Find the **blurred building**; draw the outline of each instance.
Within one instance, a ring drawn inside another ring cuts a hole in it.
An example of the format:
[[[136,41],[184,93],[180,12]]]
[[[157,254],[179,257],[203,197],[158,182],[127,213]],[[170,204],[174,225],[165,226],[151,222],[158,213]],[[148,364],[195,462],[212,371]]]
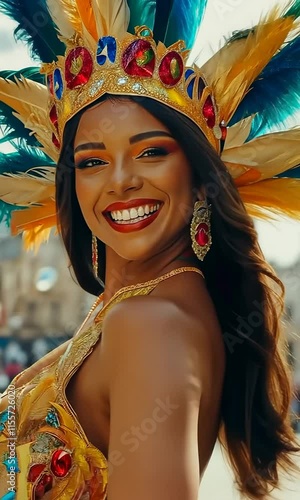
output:
[[[71,277],[65,252],[59,237],[52,234],[48,243],[44,245],[36,255],[32,252],[23,252],[21,237],[13,238],[2,232],[0,239],[0,337],[10,337],[28,339],[47,337],[53,338],[72,335],[84,319],[93,299],[79,287]]]

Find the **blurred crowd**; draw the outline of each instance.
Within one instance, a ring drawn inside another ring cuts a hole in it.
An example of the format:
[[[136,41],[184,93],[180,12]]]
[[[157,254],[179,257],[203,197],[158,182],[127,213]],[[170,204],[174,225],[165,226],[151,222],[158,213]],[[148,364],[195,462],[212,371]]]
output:
[[[0,338],[0,394],[5,389],[16,375],[42,357],[61,343],[62,343],[69,337],[61,337],[53,339],[49,338],[41,338],[30,340],[23,340],[7,338]]]

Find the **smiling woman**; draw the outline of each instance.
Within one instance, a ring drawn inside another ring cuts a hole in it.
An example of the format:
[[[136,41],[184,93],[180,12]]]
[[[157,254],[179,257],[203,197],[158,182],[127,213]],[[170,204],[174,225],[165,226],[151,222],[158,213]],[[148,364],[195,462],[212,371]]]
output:
[[[237,32],[203,68],[188,64],[184,41],[191,49],[207,2],[182,1],[84,1],[48,0],[47,7],[42,1],[38,19],[47,25],[47,40],[40,53],[48,87],[36,82],[37,75],[27,69],[27,79],[0,78],[0,94],[11,128],[8,138],[17,137],[16,113],[34,132],[21,131],[31,146],[32,159],[53,162],[9,177],[4,175],[1,196],[8,214],[8,204],[27,205],[25,210],[12,213],[12,224],[33,241],[56,222],[80,287],[98,297],[89,315],[73,339],[32,366],[13,380],[17,412],[16,453],[11,472],[7,457],[10,435],[8,389],[0,400],[0,456],[0,494],[3,498],[108,500],[194,500],[217,438],[221,440],[231,461],[239,489],[247,499],[264,499],[277,484],[279,469],[293,470],[293,453],[300,451],[291,427],[289,412],[291,392],[280,326],[284,288],[262,255],[251,216],[284,212],[299,218],[298,128],[272,133],[268,126],[282,121],[279,111],[274,114],[274,101],[286,116],[300,108],[292,76],[283,90],[280,58],[298,62],[300,1],[293,1],[271,13],[252,30]],[[261,82],[267,85],[276,68],[280,88],[270,103],[260,103]],[[5,479],[8,472],[15,474],[15,487],[8,488]],[[37,21],[35,8],[25,2],[27,14]],[[20,17],[24,19],[23,7],[16,2]],[[0,1],[9,12],[12,3]],[[52,183],[55,162],[55,191]]]

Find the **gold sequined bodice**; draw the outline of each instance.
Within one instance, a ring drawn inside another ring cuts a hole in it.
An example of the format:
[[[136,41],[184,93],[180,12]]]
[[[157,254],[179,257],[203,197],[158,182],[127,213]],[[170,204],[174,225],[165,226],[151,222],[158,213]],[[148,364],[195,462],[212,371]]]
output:
[[[24,385],[18,386],[18,375],[12,382],[0,399],[0,498],[6,500],[36,500],[44,498],[60,498],[60,500],[84,499],[105,500],[108,477],[108,463],[102,452],[90,443],[81,425],[75,412],[67,400],[65,390],[70,379],[89,355],[102,335],[102,324],[105,314],[115,304],[129,297],[140,295],[147,295],[162,281],[182,272],[191,271],[203,274],[195,267],[182,267],[151,281],[122,288],[102,308],[103,294],[96,301],[88,317],[92,322],[89,327],[86,321],[83,326],[70,342],[64,353]]]

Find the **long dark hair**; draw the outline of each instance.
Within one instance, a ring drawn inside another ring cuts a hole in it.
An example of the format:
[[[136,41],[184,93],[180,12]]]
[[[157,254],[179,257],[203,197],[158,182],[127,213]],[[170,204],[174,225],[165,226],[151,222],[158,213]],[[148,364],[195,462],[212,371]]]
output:
[[[221,411],[222,421],[219,436],[228,453],[240,490],[250,499],[262,499],[278,482],[278,465],[289,471],[294,467],[290,453],[299,451],[291,426],[289,413],[291,397],[289,374],[285,359],[286,349],[282,349],[282,339],[280,335],[280,319],[283,308],[284,288],[272,269],[266,262],[258,244],[256,231],[252,220],[247,213],[236,187],[224,164],[194,123],[184,116],[160,103],[147,98],[126,97],[144,108],[165,125],[184,150],[193,172],[195,187],[204,186],[212,211],[212,234],[213,244],[201,267],[205,275],[208,290],[214,303],[223,334],[227,358]],[[91,262],[91,233],[82,215],[75,192],[75,182],[73,142],[82,111],[67,124],[64,135],[64,145],[57,168],[57,207],[62,237],[79,284],[90,293],[97,295],[102,291],[105,273],[105,247],[99,241],[100,282],[94,278]]]

